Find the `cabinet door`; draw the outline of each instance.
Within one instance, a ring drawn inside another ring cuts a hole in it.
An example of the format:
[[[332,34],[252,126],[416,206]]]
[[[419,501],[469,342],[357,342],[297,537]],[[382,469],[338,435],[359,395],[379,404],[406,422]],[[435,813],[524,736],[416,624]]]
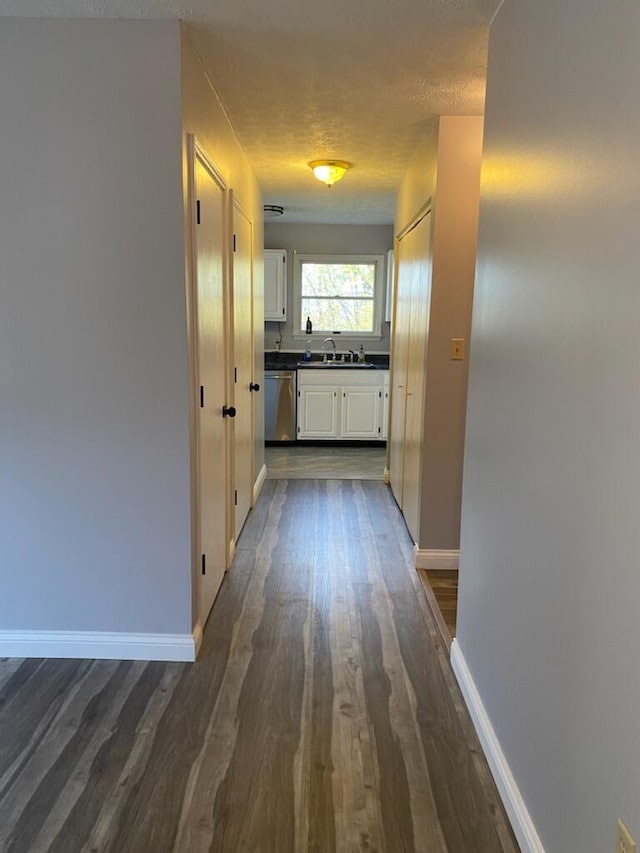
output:
[[[389,427],[389,381],[387,379],[382,390],[382,409],[380,417],[381,421],[381,438],[386,441],[388,437]]]
[[[377,439],[381,438],[380,410],[381,406],[381,387],[353,386],[343,386],[342,391],[342,424],[341,437],[345,439]]]
[[[286,250],[264,250],[264,321],[286,321]]]
[[[302,439],[307,438],[334,439],[338,437],[338,389],[334,386],[314,386],[300,388],[298,399],[298,438]]]

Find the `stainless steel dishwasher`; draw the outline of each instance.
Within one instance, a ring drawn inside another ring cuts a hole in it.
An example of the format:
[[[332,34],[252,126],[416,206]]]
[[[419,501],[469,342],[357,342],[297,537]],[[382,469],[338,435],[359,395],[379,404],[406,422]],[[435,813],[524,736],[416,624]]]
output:
[[[296,370],[264,370],[265,402],[265,440],[275,442],[296,441]]]

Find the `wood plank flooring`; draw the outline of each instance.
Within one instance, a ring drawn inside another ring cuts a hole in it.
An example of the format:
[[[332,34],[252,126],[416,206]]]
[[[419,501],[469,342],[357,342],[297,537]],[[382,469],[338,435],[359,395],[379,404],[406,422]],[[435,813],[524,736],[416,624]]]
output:
[[[518,851],[412,564],[412,546],[387,486],[373,481],[268,480],[239,540],[235,561],[221,588],[206,630],[201,659],[195,664],[102,661],[0,660],[0,850],[4,853],[161,853],[238,852],[279,853],[375,851],[382,853],[494,853]]]

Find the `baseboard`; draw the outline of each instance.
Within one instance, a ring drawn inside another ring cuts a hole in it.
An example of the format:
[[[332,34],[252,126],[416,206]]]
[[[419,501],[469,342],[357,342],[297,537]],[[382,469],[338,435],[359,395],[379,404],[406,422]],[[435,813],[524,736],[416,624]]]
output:
[[[416,547],[414,549],[415,568],[419,569],[438,570],[457,570],[459,563],[459,550],[421,550]]]
[[[202,632],[198,625],[192,634],[150,634],[109,632],[0,630],[0,657],[35,658],[61,658],[172,661],[195,662]]]
[[[502,800],[518,842],[524,853],[544,853],[544,849],[491,723],[459,645],[454,638],[451,649],[451,665],[456,676]]]
[[[267,469],[265,464],[263,464],[257,477],[253,489],[253,506],[256,503],[265,481],[267,476]]]

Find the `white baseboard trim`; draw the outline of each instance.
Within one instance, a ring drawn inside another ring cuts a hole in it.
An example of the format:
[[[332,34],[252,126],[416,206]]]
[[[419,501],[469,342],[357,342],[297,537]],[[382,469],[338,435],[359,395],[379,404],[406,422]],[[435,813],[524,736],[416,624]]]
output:
[[[451,665],[456,676],[506,811],[511,822],[514,833],[523,853],[545,853],[542,844],[491,723],[459,645],[454,638],[451,649]]]
[[[459,563],[459,550],[420,550],[416,545],[414,549],[415,569],[442,570],[457,570]]]
[[[267,476],[267,469],[265,464],[263,464],[257,477],[253,489],[253,505],[255,505],[265,481]]]
[[[158,634],[70,631],[38,631],[8,630],[0,631],[0,657],[37,658],[61,658],[172,661],[194,662],[202,633],[200,628],[198,640],[197,625],[193,634]]]

